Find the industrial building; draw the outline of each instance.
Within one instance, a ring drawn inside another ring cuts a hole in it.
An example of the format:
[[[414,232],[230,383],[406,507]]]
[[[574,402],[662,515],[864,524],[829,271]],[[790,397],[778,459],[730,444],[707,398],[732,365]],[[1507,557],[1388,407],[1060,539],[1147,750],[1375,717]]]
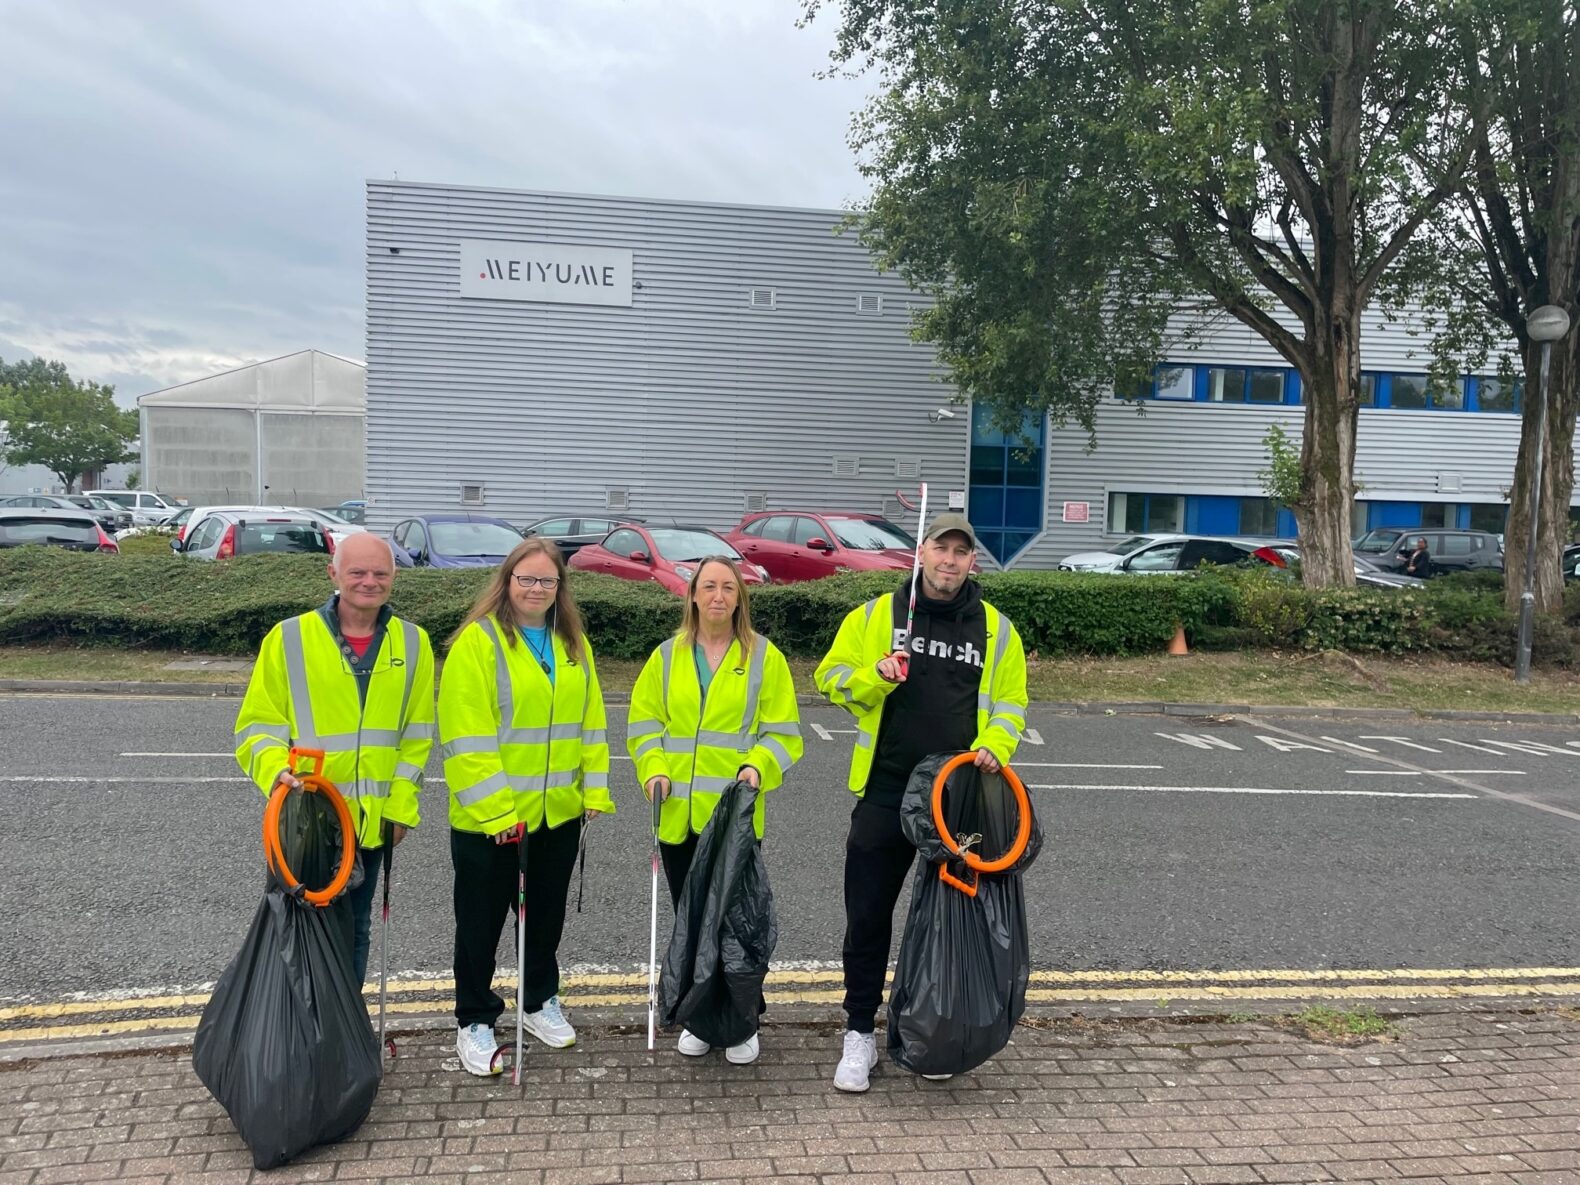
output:
[[[387,527],[406,515],[468,508],[519,523],[545,513],[609,511],[693,521],[727,530],[745,511],[779,507],[884,511],[911,527],[895,493],[927,480],[937,508],[964,507],[993,563],[1037,568],[1141,530],[1293,535],[1293,517],[1268,505],[1260,487],[1268,425],[1281,422],[1298,444],[1302,419],[1300,379],[1257,335],[1224,318],[1164,362],[1141,401],[1103,400],[1093,450],[1081,428],[1030,424],[1031,449],[998,434],[967,405],[958,405],[931,348],[910,338],[910,314],[923,300],[896,276],[879,274],[840,212],[532,192],[375,180],[367,185],[367,412],[369,525]],[[1360,414],[1356,526],[1469,526],[1501,532],[1519,435],[1519,396],[1489,376],[1466,376],[1451,397],[1427,395],[1425,339],[1370,315],[1362,339],[1369,405]]]
[[[141,424],[141,487],[201,505],[249,503],[330,506],[361,497],[365,464],[365,368],[357,362],[309,349],[150,393],[137,398]]]

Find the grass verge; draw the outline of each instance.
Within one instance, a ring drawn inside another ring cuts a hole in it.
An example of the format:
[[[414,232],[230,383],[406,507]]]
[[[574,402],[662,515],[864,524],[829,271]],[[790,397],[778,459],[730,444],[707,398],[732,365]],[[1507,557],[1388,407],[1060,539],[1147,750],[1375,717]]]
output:
[[[1376,657],[1363,660],[1344,655],[1284,655],[1273,652],[1215,653],[1198,652],[1184,657],[1034,660],[1029,664],[1029,690],[1033,700],[1076,702],[1150,701],[1329,707],[1390,707],[1416,710],[1457,709],[1580,713],[1580,674],[1539,670],[1525,687],[1516,686],[1506,668],[1489,665]],[[201,662],[203,657],[178,652],[100,648],[0,646],[0,678],[55,680],[141,680],[208,683],[242,683],[248,672],[228,666],[169,669],[172,661]],[[637,660],[600,659],[600,673],[607,695],[627,695],[642,666]],[[813,694],[814,661],[796,658],[789,661],[800,691]]]
[[[1391,1039],[1393,1035],[1392,1024],[1367,1006],[1341,1011],[1325,1005],[1313,1005],[1299,1013],[1287,1014],[1277,1019],[1277,1023],[1304,1033],[1311,1040],[1342,1044],[1360,1044]]]

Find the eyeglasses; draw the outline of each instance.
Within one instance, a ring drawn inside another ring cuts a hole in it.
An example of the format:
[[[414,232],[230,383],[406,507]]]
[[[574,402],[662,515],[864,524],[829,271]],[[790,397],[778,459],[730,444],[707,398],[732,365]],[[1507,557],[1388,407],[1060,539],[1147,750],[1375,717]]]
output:
[[[554,591],[560,582],[560,577],[542,577],[527,575],[512,575],[512,579],[523,588],[530,589],[539,586],[543,587],[545,591]]]

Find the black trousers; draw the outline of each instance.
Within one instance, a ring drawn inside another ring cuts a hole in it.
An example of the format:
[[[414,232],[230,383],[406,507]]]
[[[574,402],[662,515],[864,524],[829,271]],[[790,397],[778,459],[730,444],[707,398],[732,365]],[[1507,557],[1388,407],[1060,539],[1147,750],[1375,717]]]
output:
[[[845,992],[844,1005],[851,1031],[873,1033],[876,1014],[882,1001],[892,936],[894,910],[917,853],[900,828],[898,805],[890,806],[860,798],[851,816],[844,870],[844,896],[847,926],[843,946]]]
[[[505,1009],[504,999],[492,987],[498,945],[506,917],[515,911],[518,887],[518,843],[496,844],[489,835],[451,830],[451,847],[454,881],[456,1020],[461,1027],[475,1023],[493,1026]],[[559,989],[557,950],[563,931],[568,893],[583,824],[579,817],[552,829],[542,825],[520,841],[527,845],[524,981],[519,987],[525,1013],[537,1012]]]

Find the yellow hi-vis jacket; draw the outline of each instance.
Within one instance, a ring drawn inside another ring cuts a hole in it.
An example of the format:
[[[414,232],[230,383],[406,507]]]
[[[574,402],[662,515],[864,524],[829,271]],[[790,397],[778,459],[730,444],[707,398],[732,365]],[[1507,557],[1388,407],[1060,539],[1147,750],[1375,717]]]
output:
[[[790,670],[782,653],[759,634],[746,658],[735,640],[714,674],[704,701],[693,652],[682,645],[678,636],[662,643],[648,659],[632,691],[626,742],[641,786],[658,776],[668,777],[672,786],[660,818],[659,839],[674,845],[703,830],[724,790],[744,766],[753,766],[760,774],[761,791],[756,800],[753,825],[760,840],[764,830],[766,792],[781,785],[785,774],[803,753],[796,694]]]
[[[390,616],[368,680],[365,704],[360,697],[357,680],[319,610],[281,621],[264,639],[235,725],[236,757],[241,767],[267,795],[286,766],[290,747],[320,749],[327,753],[323,773],[346,798],[361,847],[380,847],[383,820],[413,828],[420,822],[418,799],[434,737],[434,659],[427,633],[412,623]]]
[[[814,672],[818,690],[833,704],[851,712],[856,718],[858,733],[848,777],[848,787],[859,796],[865,792],[887,696],[897,686],[880,677],[875,664],[895,651],[894,594],[885,594],[851,611],[844,619],[832,647]],[[1026,667],[1022,641],[1010,621],[985,601],[987,643],[977,702],[977,733],[970,748],[989,750],[1003,765],[1011,762],[1025,727]]]
[[[581,662],[572,662],[558,636],[551,633],[556,675],[552,683],[518,631],[514,646],[505,641],[509,628],[491,615],[467,627],[456,641],[442,670],[439,694],[439,726],[443,766],[450,793],[450,824],[456,830],[493,835],[522,822],[528,831],[558,826],[590,810],[611,813],[615,810],[609,791],[605,709],[591,648],[583,635]]]

